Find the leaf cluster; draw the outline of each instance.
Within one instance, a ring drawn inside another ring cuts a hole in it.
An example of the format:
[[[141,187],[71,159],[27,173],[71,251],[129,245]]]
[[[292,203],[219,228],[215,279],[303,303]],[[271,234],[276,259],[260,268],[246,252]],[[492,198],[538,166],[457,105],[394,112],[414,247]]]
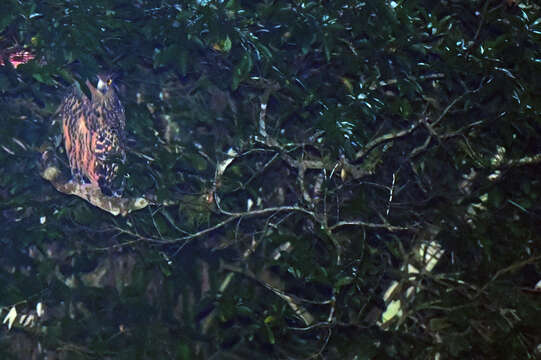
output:
[[[6,309],[43,303],[46,315],[35,329],[2,330],[1,355],[28,359],[40,352],[67,359],[327,358],[331,359],[528,358],[539,356],[539,288],[533,288],[541,278],[540,218],[541,106],[541,23],[539,4],[526,0],[514,5],[499,1],[268,1],[214,0],[160,1],[7,0],[0,3],[0,123],[0,223],[2,227],[0,267],[0,305]],[[94,81],[97,72],[113,70],[118,74],[118,92],[126,109],[129,159],[124,169],[127,197],[145,196],[152,205],[123,217],[114,217],[78,198],[63,195],[40,177],[40,160],[45,150],[54,154],[62,171],[68,172],[56,109],[72,82]],[[6,59],[21,48],[36,54],[35,60],[14,68]],[[425,251],[436,246],[441,251],[430,268]]]

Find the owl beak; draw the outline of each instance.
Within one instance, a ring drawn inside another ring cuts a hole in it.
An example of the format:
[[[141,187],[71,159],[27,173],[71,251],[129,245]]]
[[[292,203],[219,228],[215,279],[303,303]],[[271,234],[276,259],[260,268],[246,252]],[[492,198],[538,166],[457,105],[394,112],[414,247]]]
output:
[[[98,81],[97,88],[100,92],[105,93],[107,91],[108,87],[108,85],[100,78],[98,78]]]

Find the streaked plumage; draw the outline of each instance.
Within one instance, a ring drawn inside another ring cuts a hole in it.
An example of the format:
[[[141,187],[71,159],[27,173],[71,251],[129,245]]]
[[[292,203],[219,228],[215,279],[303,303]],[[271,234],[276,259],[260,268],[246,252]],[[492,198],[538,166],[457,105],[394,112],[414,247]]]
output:
[[[107,75],[98,75],[98,84],[96,88],[87,80],[86,84],[91,94],[91,100],[75,85],[64,99],[59,109],[62,119],[62,125],[65,147],[73,177],[77,181],[98,185],[105,195],[118,194],[121,189],[115,189],[113,183],[117,173],[119,164],[125,160],[125,118],[124,109],[114,89],[111,76]]]

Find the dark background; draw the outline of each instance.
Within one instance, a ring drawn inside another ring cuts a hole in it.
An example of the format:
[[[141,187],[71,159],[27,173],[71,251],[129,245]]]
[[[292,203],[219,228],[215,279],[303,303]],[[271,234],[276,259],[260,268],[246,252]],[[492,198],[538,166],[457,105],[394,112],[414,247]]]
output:
[[[228,1],[2,0],[0,4],[0,49],[5,65],[0,68],[0,251],[0,321],[14,306],[19,315],[10,330],[5,323],[0,330],[0,356],[5,359],[286,359],[523,359],[539,357],[541,294],[533,289],[540,277],[541,49],[541,18],[539,5],[532,1]],[[53,152],[61,169],[68,174],[56,110],[71,83],[83,83],[103,70],[117,72],[118,93],[127,111],[128,161],[122,172],[127,179],[126,197],[146,196],[155,203],[124,217],[114,217],[79,198],[60,193],[39,175],[43,151]],[[424,270],[417,251],[431,243],[445,251],[432,271]],[[402,312],[382,324],[389,299],[382,297],[393,281],[399,284],[392,299],[400,300]],[[7,59],[23,49],[34,54],[36,59],[14,68]],[[19,323],[23,315],[36,316],[30,324]],[[45,306],[45,315],[37,317],[36,304]]]

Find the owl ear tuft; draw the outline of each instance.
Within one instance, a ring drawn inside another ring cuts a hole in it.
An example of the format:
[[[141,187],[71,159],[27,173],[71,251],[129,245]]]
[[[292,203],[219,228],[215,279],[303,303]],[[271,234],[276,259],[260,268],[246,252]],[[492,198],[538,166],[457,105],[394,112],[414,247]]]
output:
[[[97,96],[99,95],[99,91],[94,87],[90,81],[86,80],[85,84],[90,91],[91,95],[93,99]]]

